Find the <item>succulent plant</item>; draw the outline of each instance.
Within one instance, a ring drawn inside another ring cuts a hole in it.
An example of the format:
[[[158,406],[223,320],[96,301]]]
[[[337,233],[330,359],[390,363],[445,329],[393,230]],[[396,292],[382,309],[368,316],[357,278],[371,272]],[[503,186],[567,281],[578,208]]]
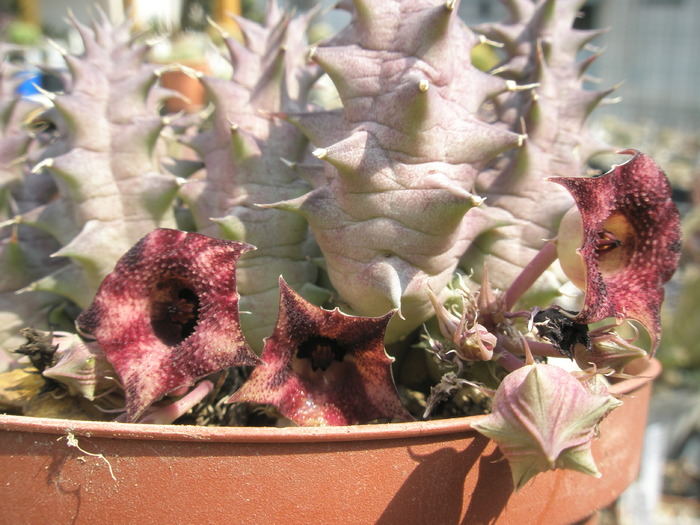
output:
[[[31,135],[22,128],[22,120],[34,105],[30,102],[14,96],[14,92],[17,88],[18,81],[16,80],[17,70],[6,58],[11,48],[6,44],[0,44],[0,55],[4,61],[0,69],[0,190],[4,194],[9,188],[11,182],[21,179],[23,165],[20,161],[27,152],[32,139]],[[7,197],[3,194],[2,203],[5,209]]]
[[[573,24],[584,2],[580,0],[514,0],[503,2],[511,15],[509,21],[477,26],[476,31],[502,46],[503,59],[493,72],[498,77],[531,89],[504,93],[494,100],[493,118],[508,128],[527,135],[522,147],[511,151],[481,173],[476,182],[476,191],[487,200],[474,214],[469,247],[462,259],[461,267],[479,279],[484,261],[489,268],[489,274],[495,288],[505,289],[545,242],[555,236],[562,216],[573,205],[569,193],[544,182],[551,176],[576,177],[586,173],[587,162],[593,155],[611,149],[592,136],[585,125],[587,117],[612,90],[588,91],[583,88],[586,70],[600,54],[596,52],[585,53],[586,46],[604,31],[573,29]],[[562,282],[561,273],[547,272],[530,292],[553,298]]]
[[[34,113],[43,109],[38,104],[18,97],[14,94],[18,84],[18,69],[6,59],[13,47],[2,44],[0,51],[3,57],[3,63],[0,69],[0,263],[2,270],[0,277],[0,348],[7,350],[17,347],[23,338],[17,336],[20,329],[28,325],[45,325],[46,306],[52,302],[50,294],[24,294],[18,296],[15,292],[24,288],[48,271],[55,270],[61,263],[48,257],[51,252],[58,249],[58,244],[48,235],[20,224],[16,217],[35,208],[50,199],[56,189],[53,182],[43,174],[31,173],[27,158],[37,146],[36,138],[25,125]],[[6,353],[2,352],[1,363],[6,362]]]
[[[456,15],[456,3],[436,1],[419,3],[366,1],[356,3],[351,24],[330,43],[315,48],[312,57],[334,81],[344,106],[339,110],[290,115],[315,145],[314,155],[324,161],[324,177],[317,179],[313,190],[304,196],[277,204],[278,208],[294,211],[306,218],[324,255],[326,269],[341,303],[355,314],[378,316],[395,307],[399,312],[388,329],[387,341],[398,340],[432,316],[432,306],[424,290],[429,285],[439,296],[449,282],[465,248],[468,212],[483,201],[473,190],[479,171],[500,152],[519,145],[523,136],[481,119],[479,112],[485,101],[510,89],[506,82],[477,69],[470,62],[470,52],[479,40]]]
[[[304,109],[314,76],[313,70],[306,66],[305,32],[311,15],[292,18],[290,14],[279,12],[275,3],[270,1],[264,25],[236,17],[243,34],[243,43],[225,34],[224,39],[233,67],[233,76],[229,79],[204,76],[201,80],[209,92],[214,111],[202,130],[189,143],[199,154],[205,169],[201,177],[193,177],[183,186],[181,194],[192,212],[197,230],[205,234],[254,244],[258,249],[245,255],[237,268],[242,311],[255,311],[255,315],[243,315],[241,322],[247,340],[259,353],[263,341],[275,325],[278,306],[278,276],[284,275],[289,285],[307,295],[314,295],[317,267],[310,258],[317,255],[305,219],[259,206],[296,197],[308,191],[308,185],[294,165],[303,162],[307,152],[307,140],[293,125],[279,118],[280,112]]]
[[[0,149],[17,157],[34,137],[37,145],[17,172],[3,171],[0,298],[8,332],[27,324],[50,327],[49,311],[76,324],[77,334],[30,332],[44,345],[22,350],[51,385],[77,397],[120,404],[119,421],[170,422],[200,405],[253,404],[301,426],[409,420],[433,409],[465,385],[493,396],[493,413],[476,428],[497,442],[511,462],[516,489],[541,470],[565,467],[596,475],[589,448],[600,420],[620,403],[607,395],[600,374],[623,374],[626,362],[655,352],[660,340],[659,311],[665,285],[679,261],[679,218],[663,171],[645,154],[625,149],[632,158],[603,175],[586,176],[587,159],[603,146],[586,132],[585,118],[610,91],[584,91],[584,74],[596,53],[579,62],[579,51],[600,32],[571,29],[582,0],[509,0],[510,22],[471,29],[457,17],[457,1],[356,0],[347,6],[353,19],[339,34],[309,49],[303,36],[316,13],[293,16],[270,3],[263,24],[237,18],[244,40],[222,35],[233,70],[231,78],[200,77],[212,104],[202,115],[161,117],[158,69],[144,59],[149,46],[132,41],[127,24],[113,28],[102,15],[91,29],[73,20],[86,45],[83,56],[65,55],[70,72],[65,93],[53,94],[33,138],[14,127]],[[197,169],[179,177],[163,169],[159,151],[162,129],[171,124],[198,156]],[[492,72],[481,71],[470,62],[473,47],[486,41],[502,45],[503,62]],[[340,108],[320,107],[314,91],[322,74],[338,89]],[[630,319],[642,325],[651,336],[649,353],[616,330]],[[567,278],[583,290],[578,305],[558,305],[557,290]],[[575,359],[581,370],[574,374],[533,359],[564,356]],[[404,404],[411,388],[430,398],[409,412]],[[226,374],[233,370],[243,381],[226,390]],[[401,366],[404,385],[394,383],[392,361]],[[589,324],[611,318],[611,323],[590,329]],[[404,370],[419,371],[406,381]]]
[[[46,312],[58,308],[80,309],[89,306],[101,281],[112,269],[118,258],[146,233],[159,226],[176,227],[173,202],[179,186],[176,177],[161,170],[155,151],[161,130],[167,122],[157,112],[159,101],[166,93],[157,86],[157,67],[145,61],[148,46],[133,42],[128,22],[115,28],[101,12],[91,29],[73,18],[72,23],[82,38],[85,50],[81,57],[64,53],[68,74],[64,76],[65,93],[46,94],[52,105],[38,116],[25,113],[24,118],[33,118],[37,144],[24,162],[24,178],[12,182],[9,189],[12,209],[2,233],[4,269],[8,298],[2,309],[9,317],[20,311],[25,326],[48,327]],[[17,322],[3,323],[2,331],[18,331]]]
[[[146,233],[159,226],[176,226],[172,203],[178,189],[177,178],[161,170],[156,161],[154,149],[165,122],[157,113],[157,104],[164,93],[157,88],[156,66],[144,61],[148,46],[132,43],[129,24],[113,27],[103,14],[90,29],[74,19],[72,23],[81,35],[85,48],[82,56],[64,55],[71,76],[67,92],[49,95],[52,105],[41,118],[55,130],[55,136],[37,155],[40,159],[32,169],[50,174],[57,190],[41,205],[18,216],[16,221],[48,232],[61,246],[50,255],[65,257],[62,267],[29,285],[32,290],[51,292],[66,297],[82,308],[88,305],[101,281],[112,269],[117,259]]]

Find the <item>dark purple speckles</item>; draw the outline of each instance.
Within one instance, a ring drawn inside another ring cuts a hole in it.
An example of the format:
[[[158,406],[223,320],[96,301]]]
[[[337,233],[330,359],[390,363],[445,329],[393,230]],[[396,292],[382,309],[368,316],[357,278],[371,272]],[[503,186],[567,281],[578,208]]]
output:
[[[679,212],[671,199],[671,187],[664,173],[649,156],[636,151],[626,150],[619,153],[634,155],[631,159],[601,176],[589,178],[574,178],[558,177],[549,179],[566,187],[575,199],[583,224],[583,244],[579,251],[586,266],[586,285],[584,305],[576,320],[585,323],[597,322],[606,317],[630,318],[641,322],[652,336],[652,356],[658,344],[661,330],[660,321],[660,309],[664,296],[663,286],[674,273],[679,261],[681,236]]]
[[[344,315],[338,309],[328,311],[308,303],[280,278],[280,312],[274,332],[266,341],[262,356],[263,366],[258,366],[244,385],[231,397],[230,402],[249,402],[275,405],[282,415],[303,426],[339,425],[360,424],[375,420],[411,420],[397,393],[391,373],[391,358],[386,354],[383,344],[386,327],[394,312],[375,318]]]
[[[92,304],[78,319],[79,330],[95,337],[118,374],[126,392],[127,420],[134,421],[156,400],[178,387],[191,385],[198,380],[223,368],[257,364],[259,360],[248,347],[240,330],[235,275],[236,262],[241,255],[254,247],[244,243],[215,239],[199,234],[167,229],[157,229],[147,235],[119,260],[113,272],[105,278]]]

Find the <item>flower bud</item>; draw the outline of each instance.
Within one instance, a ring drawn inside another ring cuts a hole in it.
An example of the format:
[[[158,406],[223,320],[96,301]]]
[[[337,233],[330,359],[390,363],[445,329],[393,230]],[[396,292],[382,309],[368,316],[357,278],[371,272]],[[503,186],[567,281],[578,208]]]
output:
[[[611,396],[593,393],[569,372],[553,365],[538,363],[524,366],[506,376],[496,392],[493,402],[493,413],[473,425],[474,429],[494,440],[508,460],[512,471],[514,485],[517,490],[538,473],[559,468],[569,469],[600,477],[590,450],[591,443],[600,420],[621,403]]]
[[[564,273],[575,286],[581,290],[585,290],[586,278],[586,267],[583,259],[579,252],[583,241],[583,228],[581,219],[581,215],[577,207],[573,206],[562,218],[560,225],[556,243],[558,256],[560,264]]]
[[[94,400],[97,396],[113,387],[116,374],[97,342],[84,342],[79,336],[70,333],[56,332],[53,339],[53,343],[59,345],[56,354],[60,356],[55,365],[42,371],[42,375],[57,381],[66,386],[71,395],[80,395],[90,400]]]

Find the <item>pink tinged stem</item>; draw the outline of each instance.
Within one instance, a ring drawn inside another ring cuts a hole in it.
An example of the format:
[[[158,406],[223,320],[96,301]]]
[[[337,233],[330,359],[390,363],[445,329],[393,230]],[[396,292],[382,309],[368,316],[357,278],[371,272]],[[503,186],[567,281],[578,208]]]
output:
[[[521,359],[515,354],[525,350],[522,346],[511,338],[503,335],[499,335],[497,344],[494,351],[494,359],[507,370],[512,372],[528,364]],[[552,344],[543,342],[528,340],[524,340],[523,345],[526,344],[532,355],[551,357],[562,357],[561,353],[555,349]]]
[[[550,357],[562,357],[562,353],[556,350],[552,344],[544,342],[528,340],[527,342],[531,351],[534,355]]]
[[[540,251],[534,257],[523,269],[516,279],[512,283],[504,295],[504,310],[509,311],[524,294],[549,267],[557,258],[557,253],[556,244],[551,241],[547,241]]]
[[[203,380],[198,384],[188,393],[181,398],[161,408],[149,410],[138,422],[146,424],[170,424],[183,415],[189,410],[201,401],[212,391],[214,384],[208,380]]]
[[[498,341],[494,349],[494,360],[504,368],[510,372],[523,367],[526,363],[519,358],[510,350],[505,347],[512,346],[512,341],[505,337],[498,335]]]

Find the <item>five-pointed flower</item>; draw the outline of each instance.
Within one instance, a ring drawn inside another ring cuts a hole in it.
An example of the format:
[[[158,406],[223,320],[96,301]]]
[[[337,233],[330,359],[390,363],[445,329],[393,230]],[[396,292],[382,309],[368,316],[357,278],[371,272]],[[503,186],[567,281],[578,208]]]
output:
[[[585,291],[584,304],[577,318],[579,323],[593,323],[608,317],[633,319],[640,322],[652,336],[651,356],[658,345],[661,330],[660,310],[664,295],[663,285],[671,278],[679,262],[681,239],[679,212],[671,199],[671,187],[664,173],[647,155],[631,150],[619,152],[634,155],[631,159],[600,176],[587,178],[567,177],[556,177],[548,179],[567,187],[576,202],[578,215],[575,210],[562,221],[558,240],[559,256],[563,269],[574,283]],[[582,259],[585,268],[580,276],[576,275]]]
[[[280,310],[276,326],[271,336],[267,338],[261,357],[264,364],[255,368],[246,383],[230,398],[230,402],[246,402],[274,405],[282,415],[303,426],[340,425],[361,424],[376,420],[411,420],[398,395],[391,373],[392,358],[387,355],[383,343],[386,328],[395,311],[378,318],[349,316],[336,309],[329,311],[308,303],[280,278]]]
[[[258,364],[259,360],[246,344],[239,326],[238,295],[236,288],[235,269],[238,258],[253,247],[245,243],[215,239],[204,235],[168,229],[157,229],[145,236],[118,261],[113,272],[104,279],[91,306],[78,317],[78,326],[81,332],[96,338],[118,375],[125,389],[128,421],[135,421],[154,402],[176,388],[191,385],[205,376],[228,367]]]

